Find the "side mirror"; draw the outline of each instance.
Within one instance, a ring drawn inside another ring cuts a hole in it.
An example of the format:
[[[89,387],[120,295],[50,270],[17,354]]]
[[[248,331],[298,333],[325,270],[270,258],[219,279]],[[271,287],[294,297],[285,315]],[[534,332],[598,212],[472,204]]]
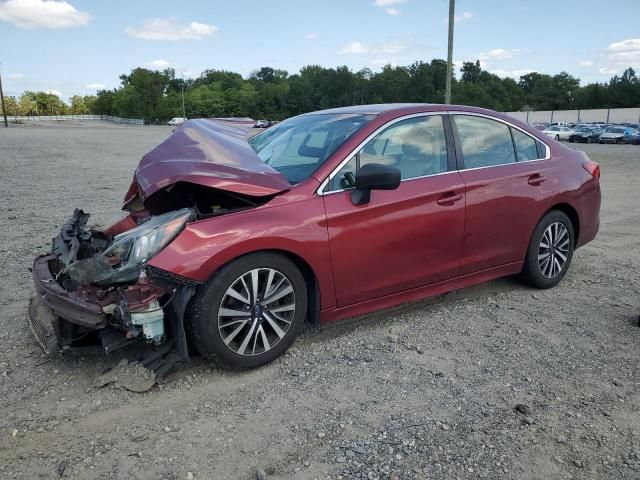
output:
[[[373,163],[370,163],[363,166],[357,171],[355,181],[355,188],[351,194],[351,200],[354,205],[362,205],[370,202],[370,190],[392,190],[399,187],[401,179],[401,173],[399,169],[391,166]]]

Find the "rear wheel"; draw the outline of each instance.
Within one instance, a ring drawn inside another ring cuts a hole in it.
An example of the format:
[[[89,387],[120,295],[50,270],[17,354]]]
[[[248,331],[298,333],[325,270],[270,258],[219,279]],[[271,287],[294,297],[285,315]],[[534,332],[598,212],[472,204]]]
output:
[[[575,236],[572,222],[565,213],[557,210],[552,210],[544,216],[534,231],[529,245],[521,278],[526,284],[540,289],[550,288],[558,284],[567,272],[572,259],[575,243]]]
[[[556,135],[555,138],[556,141],[560,141],[560,139],[559,135]]]
[[[282,255],[266,252],[261,252],[240,257],[221,269],[197,294],[190,308],[191,333],[197,350],[205,357],[214,357],[227,367],[239,369],[257,367],[272,361],[284,353],[291,345],[302,329],[307,309],[307,291],[303,275],[292,261]]]

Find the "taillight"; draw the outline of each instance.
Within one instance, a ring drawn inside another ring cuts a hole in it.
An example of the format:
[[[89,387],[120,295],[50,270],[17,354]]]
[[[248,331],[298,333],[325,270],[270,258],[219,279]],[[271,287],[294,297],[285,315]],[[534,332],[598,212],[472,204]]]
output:
[[[582,164],[583,168],[592,175],[595,179],[599,179],[600,177],[600,167],[598,163],[591,161],[589,161]]]

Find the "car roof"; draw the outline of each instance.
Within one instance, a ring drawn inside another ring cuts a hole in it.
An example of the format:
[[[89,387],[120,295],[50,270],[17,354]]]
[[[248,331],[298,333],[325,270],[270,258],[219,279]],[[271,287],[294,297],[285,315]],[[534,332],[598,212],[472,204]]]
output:
[[[495,116],[499,112],[481,108],[462,105],[439,104],[419,103],[389,103],[385,104],[375,104],[340,107],[312,112],[303,115],[324,114],[361,114],[374,115],[393,114],[398,115],[437,111],[462,111],[489,114]]]

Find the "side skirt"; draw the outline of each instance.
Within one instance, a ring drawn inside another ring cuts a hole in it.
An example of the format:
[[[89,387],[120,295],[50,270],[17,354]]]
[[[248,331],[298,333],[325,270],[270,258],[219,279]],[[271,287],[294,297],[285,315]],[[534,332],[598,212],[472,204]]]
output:
[[[432,296],[440,295],[444,293],[482,283],[499,278],[520,273],[523,267],[524,261],[512,263],[462,276],[448,280],[416,288],[347,306],[325,310],[320,313],[320,323],[328,323],[351,317],[362,315]]]

